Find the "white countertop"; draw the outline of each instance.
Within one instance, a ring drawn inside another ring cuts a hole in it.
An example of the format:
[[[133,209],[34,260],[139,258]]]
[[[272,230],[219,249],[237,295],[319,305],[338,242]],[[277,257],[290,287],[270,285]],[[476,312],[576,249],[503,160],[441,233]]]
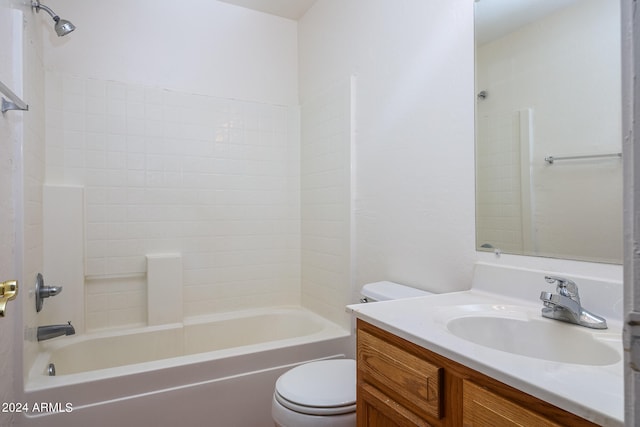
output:
[[[540,316],[541,303],[536,305],[529,301],[506,297],[479,290],[443,294],[382,302],[349,305],[347,309],[359,318],[425,348],[433,351],[570,412],[603,426],[624,426],[624,398],[622,336],[621,323],[609,320],[609,329],[602,331],[594,331],[598,338],[620,354],[620,361],[610,365],[598,366],[571,364],[523,356],[486,347],[458,337],[448,331],[446,324],[451,317],[452,306],[469,305],[516,306],[525,308],[529,316]],[[546,321],[568,325],[555,320],[542,319]],[[567,326],[582,328],[576,325]]]

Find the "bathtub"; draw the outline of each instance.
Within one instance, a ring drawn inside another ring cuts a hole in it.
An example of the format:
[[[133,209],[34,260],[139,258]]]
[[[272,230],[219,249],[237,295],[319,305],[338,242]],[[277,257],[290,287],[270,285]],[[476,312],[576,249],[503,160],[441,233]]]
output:
[[[180,425],[254,427],[273,425],[270,417],[271,399],[275,381],[283,372],[298,364],[320,359],[352,356],[352,337],[348,331],[305,309],[298,307],[278,307],[186,319],[182,323],[104,333],[95,333],[74,337],[62,337],[41,343],[42,350],[31,369],[25,384],[25,396],[21,424],[27,426],[139,426],[143,425],[166,426]],[[56,376],[48,376],[49,363],[55,364]]]

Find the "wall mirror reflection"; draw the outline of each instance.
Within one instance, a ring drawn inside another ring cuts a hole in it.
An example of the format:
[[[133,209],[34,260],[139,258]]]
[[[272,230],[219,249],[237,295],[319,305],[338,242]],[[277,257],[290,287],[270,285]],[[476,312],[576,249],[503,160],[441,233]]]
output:
[[[476,242],[477,250],[622,264],[622,170],[621,147],[620,30],[619,1],[607,0],[475,0],[476,46]]]

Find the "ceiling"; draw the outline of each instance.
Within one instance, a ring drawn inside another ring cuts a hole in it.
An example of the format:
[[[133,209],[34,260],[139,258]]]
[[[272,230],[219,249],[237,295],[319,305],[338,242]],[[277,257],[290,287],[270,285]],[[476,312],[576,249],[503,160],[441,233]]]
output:
[[[574,3],[578,0],[475,0],[476,32],[476,37],[480,44],[504,35],[523,25],[532,22],[561,8]],[[318,0],[220,0],[220,1],[242,7],[298,21],[313,5]]]
[[[293,20],[297,20],[303,16],[317,0],[219,0],[221,1],[250,9],[275,15]]]
[[[576,3],[577,0],[475,0],[476,41],[480,44],[490,41],[503,36],[522,26],[535,21],[560,9]]]

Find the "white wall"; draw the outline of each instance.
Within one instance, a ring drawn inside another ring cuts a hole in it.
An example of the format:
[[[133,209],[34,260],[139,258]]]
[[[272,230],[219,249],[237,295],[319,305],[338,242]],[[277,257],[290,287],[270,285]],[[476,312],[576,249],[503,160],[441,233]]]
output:
[[[52,0],[46,4],[62,17],[71,20],[77,27],[76,33],[58,39],[49,18],[43,15],[42,24],[45,35],[46,66],[59,72],[101,80],[111,80],[174,90],[180,92],[288,105],[297,103],[297,22],[212,0],[189,0],[176,3],[147,0],[117,0],[108,2],[93,0]]]
[[[473,46],[473,9],[471,3],[464,0],[412,1],[395,2],[380,0],[319,0],[299,22],[300,94],[302,104],[353,75],[357,81],[353,103],[355,131],[351,162],[355,177],[353,198],[354,256],[352,260],[354,293],[365,283],[380,280],[391,280],[438,292],[469,288],[474,258],[474,169]]]

